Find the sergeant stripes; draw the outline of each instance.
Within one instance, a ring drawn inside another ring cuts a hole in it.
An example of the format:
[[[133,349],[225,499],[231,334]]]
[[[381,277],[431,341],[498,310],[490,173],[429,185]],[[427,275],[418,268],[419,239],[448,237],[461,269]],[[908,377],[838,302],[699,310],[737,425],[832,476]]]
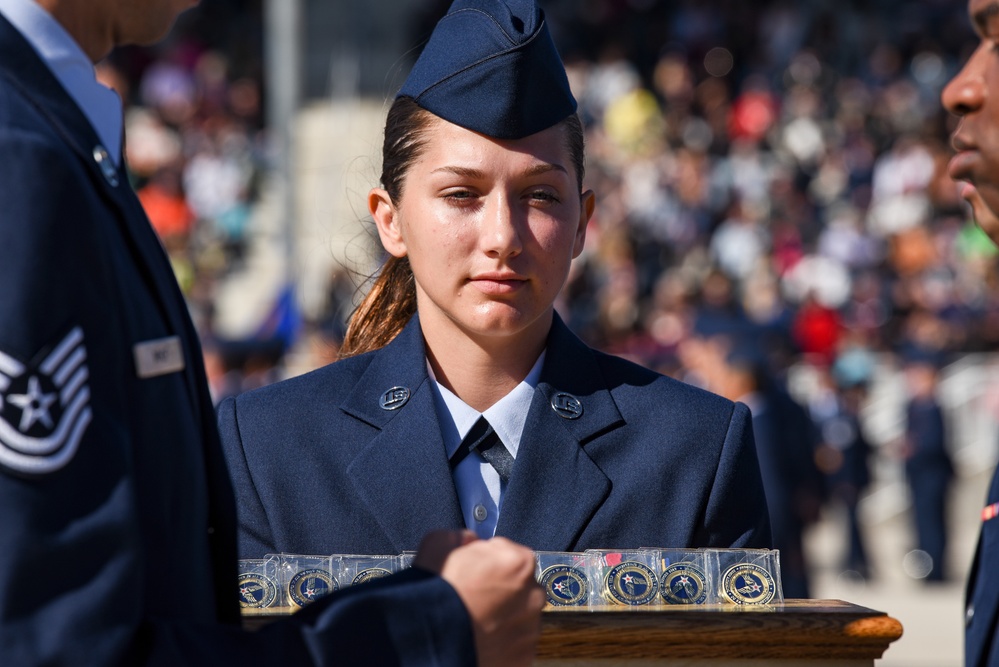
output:
[[[0,407],[3,407],[4,394],[16,379],[30,374],[28,394],[11,396],[22,409],[22,428],[16,428],[5,419],[0,418],[0,464],[18,472],[35,475],[51,473],[65,466],[73,457],[92,418],[89,400],[87,356],[82,328],[76,326],[64,337],[39,365],[37,372],[5,354],[0,353]],[[48,408],[51,394],[42,393],[39,375],[50,378],[59,394],[61,413],[57,423],[52,424]],[[44,436],[30,436],[24,433],[36,420],[23,418],[28,410],[34,411],[43,425],[50,428],[51,432]]]

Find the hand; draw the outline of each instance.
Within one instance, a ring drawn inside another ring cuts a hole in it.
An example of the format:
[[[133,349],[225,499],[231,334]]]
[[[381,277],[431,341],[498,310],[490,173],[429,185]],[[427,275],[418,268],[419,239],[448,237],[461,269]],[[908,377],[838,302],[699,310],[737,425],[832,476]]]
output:
[[[440,574],[446,560],[455,549],[479,539],[475,533],[469,530],[460,531],[438,530],[428,533],[422,540],[413,563],[414,567]]]
[[[450,539],[451,550],[442,556],[440,575],[453,586],[467,609],[472,621],[479,667],[514,667],[530,665],[533,661],[541,629],[540,612],[544,605],[544,593],[535,580],[535,560],[532,550],[501,537],[482,542],[469,533],[452,533],[449,539],[434,533],[426,538],[414,564],[430,570]]]

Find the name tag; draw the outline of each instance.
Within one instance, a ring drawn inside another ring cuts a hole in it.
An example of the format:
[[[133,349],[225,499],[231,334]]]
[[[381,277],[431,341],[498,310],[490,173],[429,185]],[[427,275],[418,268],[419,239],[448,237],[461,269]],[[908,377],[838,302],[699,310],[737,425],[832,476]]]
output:
[[[177,335],[164,338],[134,344],[133,353],[138,377],[144,379],[150,378],[181,371],[186,367],[180,339]]]

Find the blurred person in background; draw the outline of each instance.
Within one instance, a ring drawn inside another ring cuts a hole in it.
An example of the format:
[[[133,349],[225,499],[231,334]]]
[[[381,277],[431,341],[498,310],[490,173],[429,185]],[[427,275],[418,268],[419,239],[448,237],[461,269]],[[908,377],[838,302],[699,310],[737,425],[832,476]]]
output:
[[[946,508],[948,491],[954,471],[948,449],[948,436],[943,410],[936,395],[940,362],[938,354],[928,350],[916,348],[906,350],[903,354],[904,371],[908,392],[905,414],[906,426],[903,447],[906,478],[909,486],[913,507],[918,549],[926,554],[929,566],[924,580],[934,582],[943,581],[946,577],[946,564],[947,531]]]
[[[810,597],[809,570],[803,543],[805,528],[817,521],[824,498],[824,481],[815,463],[817,434],[809,413],[792,398],[772,371],[762,332],[754,327],[708,332],[702,324],[701,358],[695,362],[709,389],[749,407],[752,415],[752,425],[766,497],[775,548],[780,550],[782,587],[785,597],[799,599]]]
[[[859,502],[871,479],[869,460],[873,450],[865,436],[860,416],[866,397],[874,363],[869,353],[864,348],[852,347],[841,353],[831,368],[818,368],[820,389],[812,396],[809,409],[820,435],[816,459],[819,469],[825,474],[830,498],[842,506],[846,513],[847,545],[840,567],[843,572],[866,580],[871,577],[870,563],[859,515]]]

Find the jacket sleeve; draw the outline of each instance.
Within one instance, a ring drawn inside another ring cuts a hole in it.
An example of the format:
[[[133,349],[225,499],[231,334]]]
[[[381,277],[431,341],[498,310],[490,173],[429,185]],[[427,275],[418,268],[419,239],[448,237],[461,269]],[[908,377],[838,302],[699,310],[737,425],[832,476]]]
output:
[[[392,667],[461,667],[475,665],[476,659],[471,622],[459,597],[452,587],[440,577],[418,569],[411,569],[395,575],[338,591],[288,618],[276,621],[256,633],[223,628],[172,624],[157,624],[151,628],[154,638],[146,664],[165,667],[176,665],[215,667],[220,664],[262,665],[298,665]]]
[[[703,529],[706,533],[706,539],[699,543],[735,548],[773,548],[768,510],[754,439],[750,412],[747,406],[736,402],[730,421],[718,463],[715,477],[708,501]]]
[[[67,167],[68,149],[60,150],[34,136],[0,129],[0,154],[8,165],[17,165],[0,180],[0,351],[4,359],[0,373],[0,574],[0,665],[72,664],[86,661],[106,665],[123,659],[137,626],[136,615],[141,608],[141,549],[138,536],[133,478],[129,472],[128,427],[116,415],[114,392],[103,392],[122,368],[97,366],[92,345],[99,332],[80,325],[86,276],[73,252],[73,225],[90,225],[79,171]],[[44,358],[75,328],[83,336],[73,353],[79,362],[72,374],[83,380],[62,387],[84,406],[79,412],[59,408],[57,370],[46,372]],[[27,418],[32,383],[47,409]]]

